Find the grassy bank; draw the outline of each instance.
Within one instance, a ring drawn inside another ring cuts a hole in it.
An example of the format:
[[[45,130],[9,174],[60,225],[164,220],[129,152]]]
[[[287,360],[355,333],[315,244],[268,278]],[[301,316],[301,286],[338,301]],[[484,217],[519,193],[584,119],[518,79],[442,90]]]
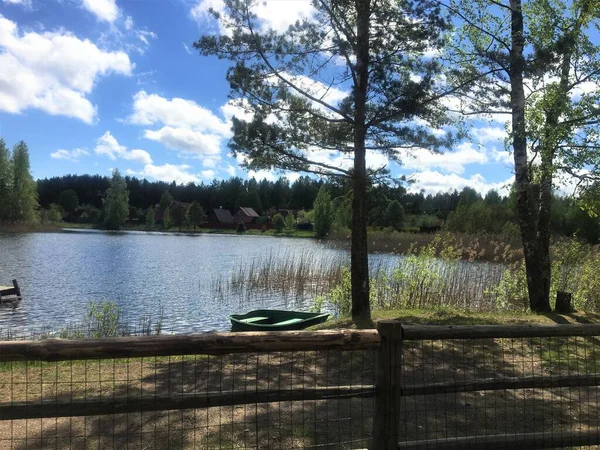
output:
[[[417,325],[507,325],[511,324],[520,325],[582,324],[600,323],[600,313],[577,311],[567,315],[562,315],[554,313],[538,314],[523,312],[485,312],[467,311],[450,308],[412,309],[396,308],[398,309],[376,310],[372,311],[372,322],[357,325],[348,317],[333,319],[322,324],[311,327],[310,330],[341,329],[374,328],[378,320],[398,320],[404,324]]]

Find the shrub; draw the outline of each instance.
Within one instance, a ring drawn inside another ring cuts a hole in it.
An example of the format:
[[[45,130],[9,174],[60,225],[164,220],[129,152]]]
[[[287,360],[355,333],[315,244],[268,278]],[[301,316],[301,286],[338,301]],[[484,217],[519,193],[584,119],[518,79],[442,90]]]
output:
[[[322,186],[319,191],[317,196],[314,202],[313,213],[315,231],[316,231],[318,237],[323,237],[327,235],[331,227],[333,215],[332,214],[332,204],[331,197],[328,190],[325,186]]]
[[[236,231],[238,233],[243,233],[246,231],[246,227],[244,222],[242,221],[241,221],[237,224]]]
[[[272,220],[274,228],[275,228],[276,232],[280,232],[284,229],[285,225],[285,222],[283,216],[278,213],[274,215]]]

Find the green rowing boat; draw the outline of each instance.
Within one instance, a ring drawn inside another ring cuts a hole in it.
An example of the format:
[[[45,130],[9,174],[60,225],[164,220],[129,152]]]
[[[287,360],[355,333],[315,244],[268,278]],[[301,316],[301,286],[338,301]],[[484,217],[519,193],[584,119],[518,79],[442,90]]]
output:
[[[229,316],[232,324],[232,331],[278,331],[299,330],[307,327],[325,322],[330,315],[326,313],[315,313],[294,311],[272,310],[256,310],[243,314],[233,314]]]

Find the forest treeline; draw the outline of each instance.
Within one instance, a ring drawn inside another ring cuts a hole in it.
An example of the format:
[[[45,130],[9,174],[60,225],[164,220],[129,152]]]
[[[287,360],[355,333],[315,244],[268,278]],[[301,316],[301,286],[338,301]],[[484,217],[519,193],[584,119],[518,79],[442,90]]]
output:
[[[132,177],[124,177],[129,195],[129,218],[143,222],[149,208],[156,207],[167,190],[174,201],[189,204],[198,203],[207,214],[212,209],[221,207],[233,211],[242,205],[252,207],[262,216],[272,216],[280,209],[311,211],[322,185],[326,187],[331,199],[332,225],[334,229],[350,229],[351,213],[351,190],[349,185],[302,176],[291,183],[286,177],[275,181],[251,179],[247,180],[237,177],[205,184],[181,184],[142,180]],[[482,196],[475,189],[467,188],[433,195],[422,192],[408,192],[404,185],[370,185],[367,195],[368,225],[374,227],[392,227],[398,229],[423,226],[442,226],[449,231],[472,233],[488,233],[518,236],[515,194],[504,196],[493,190]],[[37,180],[38,200],[43,211],[65,202],[60,196],[67,190],[76,193],[78,208],[86,213],[77,220],[95,222],[101,215],[105,197],[110,184],[110,177],[95,175],[68,175]],[[600,224],[597,218],[591,217],[582,210],[574,198],[554,195],[552,201],[552,229],[555,234],[567,236],[577,235],[591,243],[598,243],[600,236]]]
[[[10,151],[0,138],[0,222],[83,222],[102,227],[117,228],[124,222],[154,224],[156,209],[169,210],[174,225],[181,226],[184,221],[181,205],[200,207],[197,215],[205,217],[213,208],[224,208],[234,212],[239,206],[251,207],[265,218],[273,218],[279,210],[312,211],[318,203],[320,207],[315,215],[303,215],[303,220],[329,216],[313,222],[330,223],[325,229],[348,230],[351,226],[351,209],[352,191],[349,184],[305,176],[301,176],[292,182],[283,176],[276,181],[234,178],[198,184],[181,184],[142,180],[133,177],[89,175],[70,175],[34,180],[30,172],[29,154],[26,142],[20,142]],[[483,196],[471,187],[428,196],[423,192],[408,192],[404,184],[381,184],[368,186],[366,199],[368,226],[404,230],[416,227],[442,227],[446,230],[473,234],[482,233],[501,234],[517,238],[516,195],[503,196],[493,190]],[[551,230],[554,234],[568,236],[576,235],[594,245],[600,241],[600,221],[582,209],[576,198],[553,195],[552,200]],[[193,224],[203,221],[200,216]],[[320,201],[316,201],[321,191]]]

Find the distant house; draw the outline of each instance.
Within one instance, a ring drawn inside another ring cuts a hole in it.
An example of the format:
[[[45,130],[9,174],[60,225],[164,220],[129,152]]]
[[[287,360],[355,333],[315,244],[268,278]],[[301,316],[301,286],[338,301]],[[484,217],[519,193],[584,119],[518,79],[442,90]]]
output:
[[[230,211],[226,209],[219,208],[217,209],[213,209],[210,213],[208,217],[208,224],[233,224],[234,220],[232,215]]]
[[[248,223],[254,223],[259,216],[253,208],[249,207],[240,207],[237,211],[233,217],[235,223],[243,222],[247,224]]]

